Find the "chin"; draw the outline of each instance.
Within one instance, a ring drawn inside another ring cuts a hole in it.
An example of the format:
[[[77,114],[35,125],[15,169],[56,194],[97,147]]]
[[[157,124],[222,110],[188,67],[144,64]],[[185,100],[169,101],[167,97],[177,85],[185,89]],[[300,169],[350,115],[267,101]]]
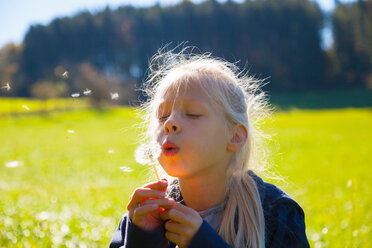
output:
[[[172,177],[183,178],[191,175],[191,173],[185,170],[178,165],[173,165],[170,164],[166,165],[162,165],[162,166],[164,170],[168,175]]]

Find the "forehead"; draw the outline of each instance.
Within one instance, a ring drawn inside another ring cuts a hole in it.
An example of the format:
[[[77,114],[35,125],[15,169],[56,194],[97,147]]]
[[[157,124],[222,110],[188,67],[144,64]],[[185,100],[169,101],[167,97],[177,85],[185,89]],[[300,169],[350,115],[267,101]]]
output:
[[[180,82],[172,84],[168,87],[160,97],[160,104],[164,103],[175,104],[180,102],[185,103],[200,103],[205,105],[210,106],[210,102],[208,97],[198,82],[192,81],[187,82]]]

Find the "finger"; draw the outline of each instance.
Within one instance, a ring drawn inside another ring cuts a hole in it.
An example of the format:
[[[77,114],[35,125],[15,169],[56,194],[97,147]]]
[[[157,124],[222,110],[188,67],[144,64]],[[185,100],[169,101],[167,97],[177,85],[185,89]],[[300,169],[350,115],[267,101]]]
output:
[[[144,204],[158,204],[159,206],[167,209],[173,207],[176,203],[173,199],[167,198],[163,198],[159,199],[148,199],[142,202],[141,205]]]
[[[157,190],[146,188],[137,188],[132,195],[130,200],[127,206],[127,209],[130,210],[136,207],[137,207],[138,203],[144,199],[145,198],[163,198],[167,195],[164,192]]]
[[[180,223],[188,223],[188,222],[185,215],[181,212],[178,210],[174,208],[172,208],[165,210],[160,216],[160,218],[163,220],[171,220]]]
[[[136,208],[133,213],[133,217],[132,221],[135,223],[141,219],[142,217],[143,216],[153,211],[156,211],[158,209],[158,205],[156,204],[148,204],[150,205],[146,205]]]
[[[165,232],[165,236],[167,239],[175,244],[182,244],[186,242],[184,241],[186,241],[184,237],[179,234],[170,232]]]
[[[161,180],[156,182],[152,182],[147,184],[142,187],[145,188],[149,188],[158,190],[163,191],[165,191],[168,185],[168,183],[167,179],[163,179]]]
[[[190,214],[191,215],[195,215],[193,214],[198,213],[193,209],[180,203],[178,203],[174,205],[173,208],[176,209],[181,212],[185,214],[186,215]]]
[[[166,221],[168,222],[165,222],[165,229],[170,232],[182,235],[183,233],[184,235],[187,231],[185,227],[185,226],[175,222],[170,221]]]

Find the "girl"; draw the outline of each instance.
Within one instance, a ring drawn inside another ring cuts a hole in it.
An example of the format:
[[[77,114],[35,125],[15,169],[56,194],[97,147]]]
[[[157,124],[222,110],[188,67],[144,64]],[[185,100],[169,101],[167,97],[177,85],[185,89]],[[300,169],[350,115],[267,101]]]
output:
[[[155,158],[171,180],[163,179],[157,182],[150,183],[134,191],[127,206],[128,211],[122,218],[109,247],[134,247],[139,248],[152,247],[191,247],[234,247],[238,248],[255,247],[309,247],[305,232],[304,213],[300,206],[288,195],[277,187],[262,180],[252,171],[261,164],[258,159],[264,154],[259,147],[260,141],[264,136],[257,128],[268,113],[265,95],[259,89],[258,82],[238,72],[236,66],[206,54],[202,55],[187,54],[183,51],[177,54],[171,52],[161,53],[155,56],[150,67],[150,74],[146,90],[149,100],[143,105],[147,124],[146,143],[150,148],[141,152]]]

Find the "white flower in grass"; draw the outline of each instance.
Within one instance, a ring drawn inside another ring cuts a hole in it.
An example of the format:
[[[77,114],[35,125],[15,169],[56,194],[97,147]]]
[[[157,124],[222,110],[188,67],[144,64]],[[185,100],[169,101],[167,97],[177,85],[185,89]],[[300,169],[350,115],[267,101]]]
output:
[[[74,93],[70,95],[74,98],[76,98],[80,96],[80,93]]]
[[[352,185],[352,179],[349,179],[347,183],[346,188],[350,188]]]
[[[68,226],[65,224],[63,224],[61,228],[61,232],[64,234],[68,234],[70,230]]]
[[[107,151],[109,154],[114,154],[114,150],[112,149],[111,149]]]
[[[12,160],[14,161],[5,162],[5,166],[9,168],[14,168],[19,166],[23,164],[22,162],[16,160]]]
[[[76,132],[73,130],[67,130],[68,133],[73,134]]]
[[[49,219],[50,215],[50,213],[46,211],[44,211],[42,212],[37,215],[37,219],[41,220],[45,220]]]

